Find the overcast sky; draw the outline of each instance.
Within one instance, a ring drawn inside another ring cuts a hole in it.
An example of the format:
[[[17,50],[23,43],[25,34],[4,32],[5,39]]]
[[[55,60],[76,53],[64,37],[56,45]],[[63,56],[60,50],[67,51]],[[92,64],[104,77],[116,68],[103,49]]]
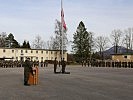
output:
[[[55,21],[56,19],[60,20],[60,11],[61,9],[60,0],[0,0],[0,32],[7,32],[8,35],[10,32],[14,34],[16,40],[22,44],[23,40],[33,41],[34,37],[38,34],[46,41],[49,40],[50,36],[54,35],[54,27]],[[78,25],[80,21],[83,21],[88,31],[94,32],[95,36],[104,35],[109,35],[113,29],[122,29],[122,30],[129,27],[133,27],[133,0],[63,0],[63,5],[65,16],[65,21],[67,25],[68,29],[68,37],[70,41],[73,37],[73,33],[75,32]]]

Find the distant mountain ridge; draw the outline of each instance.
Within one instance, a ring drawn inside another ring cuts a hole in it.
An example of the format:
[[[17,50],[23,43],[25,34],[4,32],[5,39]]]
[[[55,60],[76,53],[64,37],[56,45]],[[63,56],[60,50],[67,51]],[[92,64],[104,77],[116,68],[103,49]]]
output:
[[[133,50],[130,49],[126,50],[128,49],[122,46],[118,46],[118,50],[117,54],[124,54],[128,54],[133,53]],[[115,46],[112,47],[105,51],[103,51],[103,55],[106,56],[111,56],[112,54],[116,54],[114,51],[115,51]]]

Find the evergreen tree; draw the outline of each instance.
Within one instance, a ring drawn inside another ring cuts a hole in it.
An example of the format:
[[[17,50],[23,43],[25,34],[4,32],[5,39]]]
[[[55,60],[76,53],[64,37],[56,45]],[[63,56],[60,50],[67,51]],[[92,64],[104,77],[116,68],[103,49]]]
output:
[[[13,48],[19,48],[20,46],[18,42],[17,41],[16,39],[15,41],[13,34],[11,32],[8,36],[7,38],[6,36],[6,42],[5,40],[6,47]]]
[[[20,44],[15,40],[13,40],[13,42],[12,47],[15,48],[20,48]]]
[[[21,47],[22,48],[27,48],[27,44],[25,40],[24,41]]]
[[[87,33],[87,28],[86,30],[84,23],[82,21],[78,24],[80,25],[77,27],[76,33],[74,33],[73,40],[74,38],[73,42],[73,46],[72,44],[73,51],[76,56],[76,59],[77,57],[80,61],[80,62],[84,60],[88,60],[91,56],[92,49],[93,45],[93,35],[92,34],[94,33],[88,32]]]
[[[27,41],[27,48],[31,48],[30,45],[29,41]]]
[[[23,44],[22,44],[21,48],[31,48],[29,42],[29,41],[24,40]]]

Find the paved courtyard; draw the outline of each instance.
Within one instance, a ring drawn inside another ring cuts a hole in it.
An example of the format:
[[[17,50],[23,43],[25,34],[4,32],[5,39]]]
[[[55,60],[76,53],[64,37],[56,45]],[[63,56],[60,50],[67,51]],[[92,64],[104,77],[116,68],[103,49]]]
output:
[[[0,68],[0,100],[133,100],[133,69],[115,68],[94,68],[90,67],[72,66],[67,66],[66,70],[71,72],[71,74],[54,74],[53,71],[53,67],[52,65],[46,68],[39,68],[39,84],[34,86],[24,86],[23,83],[23,68]],[[61,68],[58,68],[59,72]]]

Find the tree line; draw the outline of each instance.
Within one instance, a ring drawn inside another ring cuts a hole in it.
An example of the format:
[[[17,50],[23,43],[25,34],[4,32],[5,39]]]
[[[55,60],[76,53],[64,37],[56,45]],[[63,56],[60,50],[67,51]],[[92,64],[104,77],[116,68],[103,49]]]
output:
[[[92,32],[88,32],[86,26],[85,28],[85,24],[81,21],[78,26],[74,34],[73,35],[73,41],[70,42],[67,37],[67,30],[63,30],[63,34],[64,33],[62,36],[61,28],[61,23],[59,20],[55,20],[55,24],[54,35],[50,37],[50,38],[48,41],[44,41],[42,38],[39,34],[33,39],[32,44],[29,43],[29,41],[24,40],[22,44],[22,45],[15,39],[12,33],[9,33],[7,36],[6,32],[2,32],[0,35],[0,47],[19,48],[25,48],[42,49],[61,50],[63,47],[63,50],[67,50],[67,45],[71,43],[72,47],[72,52],[77,60],[81,61],[84,59],[90,60],[93,58],[104,59],[103,55],[103,51],[104,51],[108,48],[114,46],[114,53],[120,53],[120,49],[119,46],[122,46],[127,48],[127,52],[133,49],[133,28],[128,28],[122,31],[121,29],[116,29],[112,31],[109,37],[103,35],[95,37],[95,34],[97,33]],[[63,44],[62,42],[62,38],[63,36]]]

